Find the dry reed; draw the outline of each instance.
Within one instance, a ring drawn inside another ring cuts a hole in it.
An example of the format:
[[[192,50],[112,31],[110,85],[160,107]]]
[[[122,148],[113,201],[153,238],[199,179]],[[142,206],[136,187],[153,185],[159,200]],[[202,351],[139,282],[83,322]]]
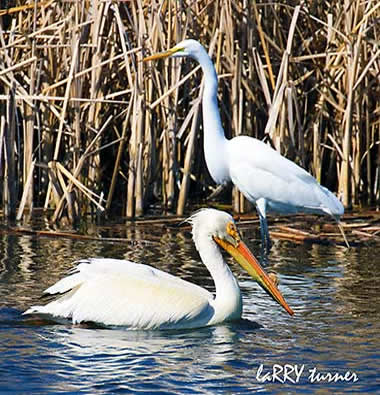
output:
[[[219,76],[219,98],[221,114],[227,137],[243,134],[266,140],[284,155],[306,168],[323,184],[340,195],[347,207],[358,204],[380,204],[380,120],[379,93],[380,59],[378,20],[380,15],[380,4],[374,0],[326,2],[273,2],[218,0],[150,1],[117,1],[95,0],[86,2],[62,0],[40,2],[8,1],[8,8],[0,11],[0,208],[5,216],[20,219],[32,211],[33,207],[45,207],[54,223],[64,219],[72,223],[90,213],[103,212],[131,217],[140,216],[150,207],[159,206],[161,211],[168,209],[182,215],[188,202],[204,200],[215,188],[208,174],[203,157],[201,110],[200,106],[202,74],[193,62],[169,60],[147,65],[139,61],[145,55],[167,49],[184,38],[196,38],[206,46],[214,60]],[[247,209],[247,203],[238,191],[234,189],[232,196],[233,209],[239,213]]]

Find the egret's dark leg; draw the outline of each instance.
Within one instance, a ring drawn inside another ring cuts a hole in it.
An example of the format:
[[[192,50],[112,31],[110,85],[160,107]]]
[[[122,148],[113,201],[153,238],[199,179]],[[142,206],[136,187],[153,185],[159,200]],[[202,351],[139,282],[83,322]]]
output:
[[[261,243],[262,241],[261,250],[263,256],[263,252],[264,253],[268,254],[271,248],[271,243],[266,216],[266,203],[265,199],[261,199],[257,200],[256,205],[256,206],[259,217],[260,223]]]

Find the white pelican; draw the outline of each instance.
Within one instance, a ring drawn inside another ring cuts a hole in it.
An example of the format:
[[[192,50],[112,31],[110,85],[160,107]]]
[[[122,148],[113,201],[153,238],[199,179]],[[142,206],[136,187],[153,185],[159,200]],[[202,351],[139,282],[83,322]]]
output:
[[[232,217],[227,213],[213,209],[203,209],[190,217],[194,242],[203,262],[209,271],[214,281],[216,290],[215,296],[206,289],[144,264],[137,264],[131,261],[111,259],[90,259],[82,261],[65,277],[46,290],[44,294],[63,294],[59,298],[43,306],[32,306],[23,314],[37,314],[53,320],[70,319],[73,323],[94,322],[102,325],[123,326],[133,329],[176,329],[201,327],[239,319],[242,313],[242,300],[238,282],[223,259],[219,246],[227,251],[258,283],[261,287],[291,315],[293,311],[287,304],[277,287],[271,279],[264,271],[241,239]]]
[[[216,71],[211,59],[204,48],[199,42],[189,39],[181,42],[167,51],[149,56],[143,60],[148,61],[169,57],[191,57],[200,64],[204,74],[204,88],[202,100],[203,114],[204,144],[205,159],[209,171],[214,181],[218,184],[223,184],[232,181],[248,200],[255,204],[259,217],[262,243],[270,250],[270,240],[266,218],[266,212],[272,212],[283,214],[288,214],[300,212],[318,214],[327,214],[333,217],[339,222],[339,218],[344,212],[344,207],[334,194],[317,182],[315,178],[293,162],[280,155],[277,151],[261,141],[248,136],[237,136],[228,141],[225,137],[224,130],[221,122],[217,99],[217,88],[218,80]]]

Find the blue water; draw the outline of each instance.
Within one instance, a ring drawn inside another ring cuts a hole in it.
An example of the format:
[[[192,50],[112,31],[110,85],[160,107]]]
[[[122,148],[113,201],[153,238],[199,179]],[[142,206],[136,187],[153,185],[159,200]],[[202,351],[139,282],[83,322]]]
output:
[[[172,229],[135,226],[123,229],[121,237],[128,239],[123,243],[58,239],[19,235],[0,235],[0,394],[84,393],[89,394],[131,393],[148,394],[248,394],[258,392],[273,394],[314,393],[379,393],[380,309],[379,305],[380,265],[379,246],[359,247],[348,250],[335,246],[298,245],[288,242],[275,242],[266,267],[278,273],[281,291],[296,314],[291,318],[251,281],[238,265],[230,262],[241,286],[244,297],[244,319],[235,323],[187,331],[129,331],[121,329],[100,329],[69,325],[48,324],[25,318],[20,313],[32,304],[40,303],[41,292],[65,274],[74,260],[90,256],[105,256],[143,261],[212,290],[212,283],[198,257],[188,232]],[[254,252],[260,251],[256,233],[246,228],[242,235]],[[289,376],[282,375],[285,368]],[[293,369],[300,373],[298,379]]]

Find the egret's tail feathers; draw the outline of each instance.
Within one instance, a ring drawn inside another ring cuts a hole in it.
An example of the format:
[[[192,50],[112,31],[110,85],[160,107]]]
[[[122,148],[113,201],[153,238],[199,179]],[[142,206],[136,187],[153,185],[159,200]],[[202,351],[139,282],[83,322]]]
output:
[[[324,198],[325,211],[330,215],[336,219],[337,219],[344,214],[344,207],[343,205],[337,197],[328,189],[322,186],[321,187],[321,188],[326,198],[325,200]]]
[[[328,203],[327,208],[326,206],[325,212],[332,216],[336,221],[338,225],[340,231],[342,235],[347,248],[350,248],[350,245],[345,234],[342,224],[340,222],[340,218],[344,213],[344,207],[343,205],[337,197],[330,191],[326,188],[322,187],[323,192],[324,192],[328,199],[326,203]]]

